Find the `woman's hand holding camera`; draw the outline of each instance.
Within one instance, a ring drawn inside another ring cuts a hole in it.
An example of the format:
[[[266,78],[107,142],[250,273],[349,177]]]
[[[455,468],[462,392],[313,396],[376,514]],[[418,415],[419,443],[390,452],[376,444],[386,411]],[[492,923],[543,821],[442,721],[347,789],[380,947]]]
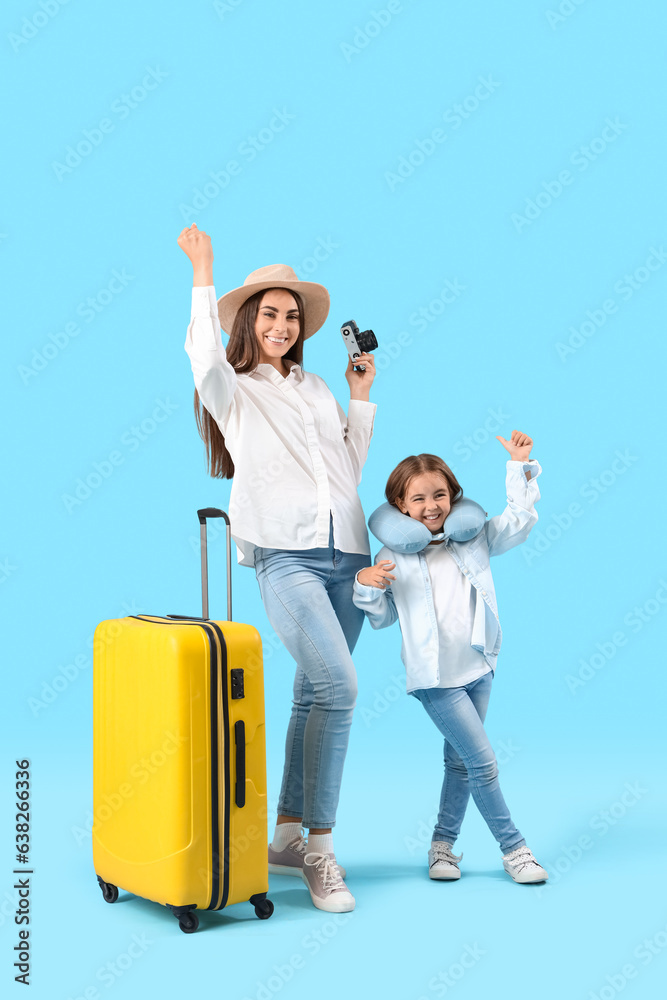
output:
[[[369,401],[369,391],[376,373],[373,354],[364,352],[353,360],[348,354],[348,363],[345,375],[350,387],[350,398]],[[354,371],[354,365],[365,365],[365,371]]]

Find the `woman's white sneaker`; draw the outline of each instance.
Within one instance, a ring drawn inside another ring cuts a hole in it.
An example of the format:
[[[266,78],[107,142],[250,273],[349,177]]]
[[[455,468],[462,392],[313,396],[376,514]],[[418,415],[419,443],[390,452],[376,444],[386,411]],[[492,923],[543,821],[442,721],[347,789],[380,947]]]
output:
[[[457,862],[461,860],[463,855],[457,856],[452,853],[452,846],[449,842],[432,841],[431,847],[428,853],[429,869],[429,876],[431,879],[448,880],[455,880],[460,878],[461,874],[460,869]]]
[[[270,874],[281,874],[302,877],[303,858],[307,851],[307,843],[301,833],[281,850],[277,850],[269,843],[268,848],[268,870]],[[343,866],[338,865],[342,877],[345,878],[346,872]]]
[[[333,854],[314,852],[309,852],[304,855],[303,861],[302,878],[308,887],[313,903],[317,908],[331,912],[346,912],[355,909],[355,900],[344,882]]]
[[[272,844],[268,844],[268,869],[270,874],[283,874],[301,876],[303,857],[306,852],[306,841],[300,834],[280,850],[276,850]]]
[[[523,846],[513,850],[502,857],[504,869],[516,883],[526,884],[547,881],[548,873],[539,864],[527,846]]]

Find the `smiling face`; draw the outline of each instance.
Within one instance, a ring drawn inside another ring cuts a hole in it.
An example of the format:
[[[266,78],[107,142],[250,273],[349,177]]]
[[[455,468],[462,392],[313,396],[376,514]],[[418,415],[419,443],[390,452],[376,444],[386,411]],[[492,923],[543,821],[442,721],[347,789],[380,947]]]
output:
[[[396,499],[396,504],[402,512],[424,523],[433,534],[441,531],[445,519],[450,512],[451,498],[449,487],[446,479],[438,473],[430,472],[424,472],[411,478],[407,484],[404,497]]]
[[[262,297],[255,322],[255,332],[258,339],[260,352],[260,363],[269,363],[284,373],[286,366],[282,358],[299,337],[299,317],[297,303],[293,295],[286,289],[268,289]]]

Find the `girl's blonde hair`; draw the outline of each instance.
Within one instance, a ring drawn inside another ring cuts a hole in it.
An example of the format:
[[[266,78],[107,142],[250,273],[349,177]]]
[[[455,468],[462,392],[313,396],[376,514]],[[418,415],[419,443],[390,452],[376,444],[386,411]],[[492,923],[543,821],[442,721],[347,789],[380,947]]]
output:
[[[227,359],[237,373],[245,373],[253,370],[260,361],[259,344],[255,330],[255,322],[263,296],[273,289],[262,289],[249,297],[241,306],[236,314],[225,352]],[[206,460],[209,473],[213,478],[230,479],[234,477],[234,464],[225,442],[224,436],[212,415],[205,409],[195,388],[194,397],[195,417],[199,433],[206,446]],[[304,304],[300,294],[289,289],[297,304],[299,320],[299,335],[295,342],[283,356],[286,360],[302,365],[305,321]]]
[[[410,480],[423,473],[436,473],[444,477],[447,482],[451,498],[450,502],[451,506],[463,496],[462,488],[449,466],[438,456],[428,453],[409,456],[400,462],[390,474],[385,490],[385,496],[389,503],[397,507],[397,500],[404,501]]]

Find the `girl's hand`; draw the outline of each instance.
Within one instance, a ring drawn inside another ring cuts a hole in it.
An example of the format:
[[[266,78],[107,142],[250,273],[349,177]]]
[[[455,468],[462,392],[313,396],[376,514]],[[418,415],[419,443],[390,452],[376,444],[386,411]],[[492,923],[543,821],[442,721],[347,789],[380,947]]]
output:
[[[357,574],[357,578],[360,584],[373,586],[379,589],[385,589],[389,580],[394,580],[397,578],[388,571],[395,568],[395,564],[389,560],[381,560],[372,566],[363,569]]]
[[[184,228],[177,239],[177,243],[190,259],[195,269],[211,267],[214,258],[211,243],[211,237],[203,231],[198,230],[197,226],[194,222],[191,227]]]
[[[376,372],[374,361],[374,355],[370,353],[361,353],[354,361],[348,355],[348,363],[345,375],[350,387],[350,399],[356,399],[369,400],[369,390],[375,376]],[[362,372],[354,370],[354,365],[364,364],[366,370]]]
[[[510,442],[499,435],[496,436],[509,453],[511,460],[528,461],[533,444],[533,440],[527,435],[513,429]]]

